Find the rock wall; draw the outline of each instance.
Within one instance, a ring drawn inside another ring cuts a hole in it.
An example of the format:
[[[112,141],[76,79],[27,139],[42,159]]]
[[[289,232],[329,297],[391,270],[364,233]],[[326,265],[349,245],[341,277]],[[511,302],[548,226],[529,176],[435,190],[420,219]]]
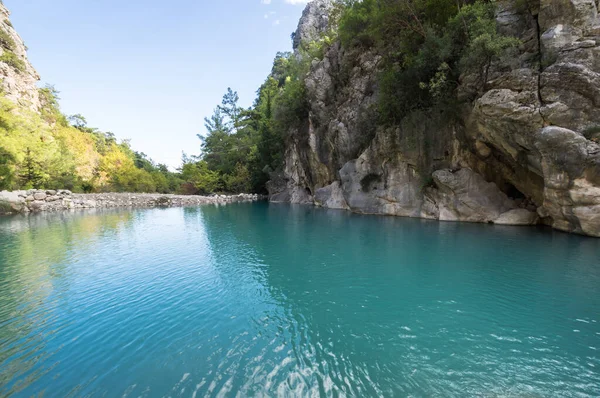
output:
[[[27,191],[0,192],[0,214],[26,213],[48,211],[56,211],[76,209],[134,207],[172,207],[195,206],[206,204],[221,204],[256,201],[264,199],[262,196],[249,194],[229,195],[199,196],[151,194],[117,193],[83,194],[74,194],[67,190],[29,190]]]
[[[319,0],[317,1],[309,2],[303,12],[300,23],[297,30],[293,35],[293,44],[294,48],[298,48],[303,42],[309,42],[318,39],[322,33],[328,29],[329,25],[329,11],[333,4],[333,0]]]
[[[4,43],[0,46],[0,58],[8,52],[13,53],[15,58],[23,63],[21,68],[16,67],[7,62],[0,59],[0,85],[5,96],[9,99],[22,107],[30,109],[34,111],[39,111],[41,107],[37,83],[40,79],[39,75],[30,63],[27,57],[27,48],[25,44],[14,28],[9,18],[10,14],[9,10],[0,2],[0,34],[7,36],[10,44]]]
[[[310,115],[304,127],[293,133],[288,141],[284,169],[269,185],[271,200],[305,203],[363,213],[418,217],[450,221],[489,222],[518,225],[544,223],[560,230],[600,237],[600,82],[600,22],[595,0],[516,0],[498,2],[497,23],[502,33],[520,38],[522,43],[518,56],[494,65],[485,91],[459,111],[459,118],[447,116],[435,109],[412,113],[394,128],[382,129],[373,122],[373,105],[377,100],[377,56],[368,52],[350,53],[338,44],[333,45],[322,60],[314,61],[306,82],[310,105]],[[328,13],[329,1],[314,0],[300,22],[296,38],[324,30],[323,19],[315,16],[315,12]],[[469,90],[469,77],[465,76],[458,93]]]

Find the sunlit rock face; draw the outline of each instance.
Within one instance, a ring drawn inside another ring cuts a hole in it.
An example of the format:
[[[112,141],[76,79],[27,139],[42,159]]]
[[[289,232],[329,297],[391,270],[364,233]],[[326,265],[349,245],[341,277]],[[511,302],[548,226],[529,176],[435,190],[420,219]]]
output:
[[[528,2],[527,7],[518,2],[500,1],[497,14],[498,29],[503,33],[520,39],[519,53],[508,63],[491,67],[487,88],[462,110],[459,123],[434,109],[409,115],[397,127],[384,129],[376,125],[372,110],[377,101],[378,55],[369,52],[352,53],[337,43],[330,47],[323,60],[314,60],[306,84],[310,106],[309,116],[302,127],[291,132],[287,147],[284,168],[272,197],[281,201],[317,204],[324,207],[342,208],[361,213],[394,215],[456,221],[487,222],[514,225],[529,225],[542,222],[564,231],[600,236],[600,74],[600,24],[596,2],[592,0],[543,0]],[[304,40],[312,40],[327,29],[330,1],[314,1],[306,8],[295,36],[296,48]],[[459,92],[468,90],[469,76],[465,76]]]
[[[326,31],[329,27],[329,13],[333,5],[333,0],[315,0],[308,3],[300,20],[297,30],[294,34],[293,41],[293,46],[295,50],[304,42],[309,42],[318,39],[322,33]]]
[[[0,83],[5,97],[17,104],[23,107],[28,108],[34,111],[39,111],[41,106],[37,84],[40,78],[38,74],[29,61],[27,57],[27,47],[14,28],[9,18],[10,13],[6,7],[0,1],[0,34],[8,38],[0,48],[0,56],[10,52],[17,62],[4,62],[0,60]],[[14,66],[18,62],[20,66]]]

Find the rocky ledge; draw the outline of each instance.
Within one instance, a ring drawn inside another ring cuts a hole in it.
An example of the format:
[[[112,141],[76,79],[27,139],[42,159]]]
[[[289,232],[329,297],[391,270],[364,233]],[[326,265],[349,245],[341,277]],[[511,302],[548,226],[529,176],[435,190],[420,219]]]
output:
[[[29,190],[25,191],[0,192],[0,214],[28,213],[32,212],[53,211],[76,209],[134,207],[142,208],[159,207],[172,207],[195,206],[205,204],[224,204],[238,202],[249,202],[265,199],[260,195],[250,194],[205,196],[154,194],[120,193],[75,194],[67,190]]]

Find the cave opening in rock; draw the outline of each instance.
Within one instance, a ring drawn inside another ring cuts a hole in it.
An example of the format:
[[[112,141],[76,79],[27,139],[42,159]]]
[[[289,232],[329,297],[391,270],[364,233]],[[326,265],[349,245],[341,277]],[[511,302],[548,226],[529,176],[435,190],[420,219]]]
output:
[[[505,192],[507,196],[515,200],[521,199],[523,200],[527,198],[528,197],[524,194],[513,185],[509,183],[506,183],[505,188]]]
[[[305,193],[309,196],[313,196],[311,189],[308,187],[305,188]]]

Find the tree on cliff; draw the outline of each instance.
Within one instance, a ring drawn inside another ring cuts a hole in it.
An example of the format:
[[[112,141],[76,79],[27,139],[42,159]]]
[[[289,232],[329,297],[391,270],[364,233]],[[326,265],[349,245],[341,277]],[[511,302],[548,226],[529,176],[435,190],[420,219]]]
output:
[[[339,22],[339,37],[346,48],[355,52],[358,48],[369,48],[382,56],[381,66],[379,106],[381,124],[396,124],[411,111],[441,104],[447,107],[456,102],[456,91],[460,77],[471,74],[478,78],[474,94],[485,86],[490,65],[509,49],[518,45],[518,40],[498,34],[495,17],[495,3],[479,1],[473,3],[453,0],[363,0],[359,1],[348,1]]]
[[[87,125],[87,121],[85,117],[80,114],[76,114],[68,117],[68,119],[72,126],[78,129],[83,131],[83,130]]]

